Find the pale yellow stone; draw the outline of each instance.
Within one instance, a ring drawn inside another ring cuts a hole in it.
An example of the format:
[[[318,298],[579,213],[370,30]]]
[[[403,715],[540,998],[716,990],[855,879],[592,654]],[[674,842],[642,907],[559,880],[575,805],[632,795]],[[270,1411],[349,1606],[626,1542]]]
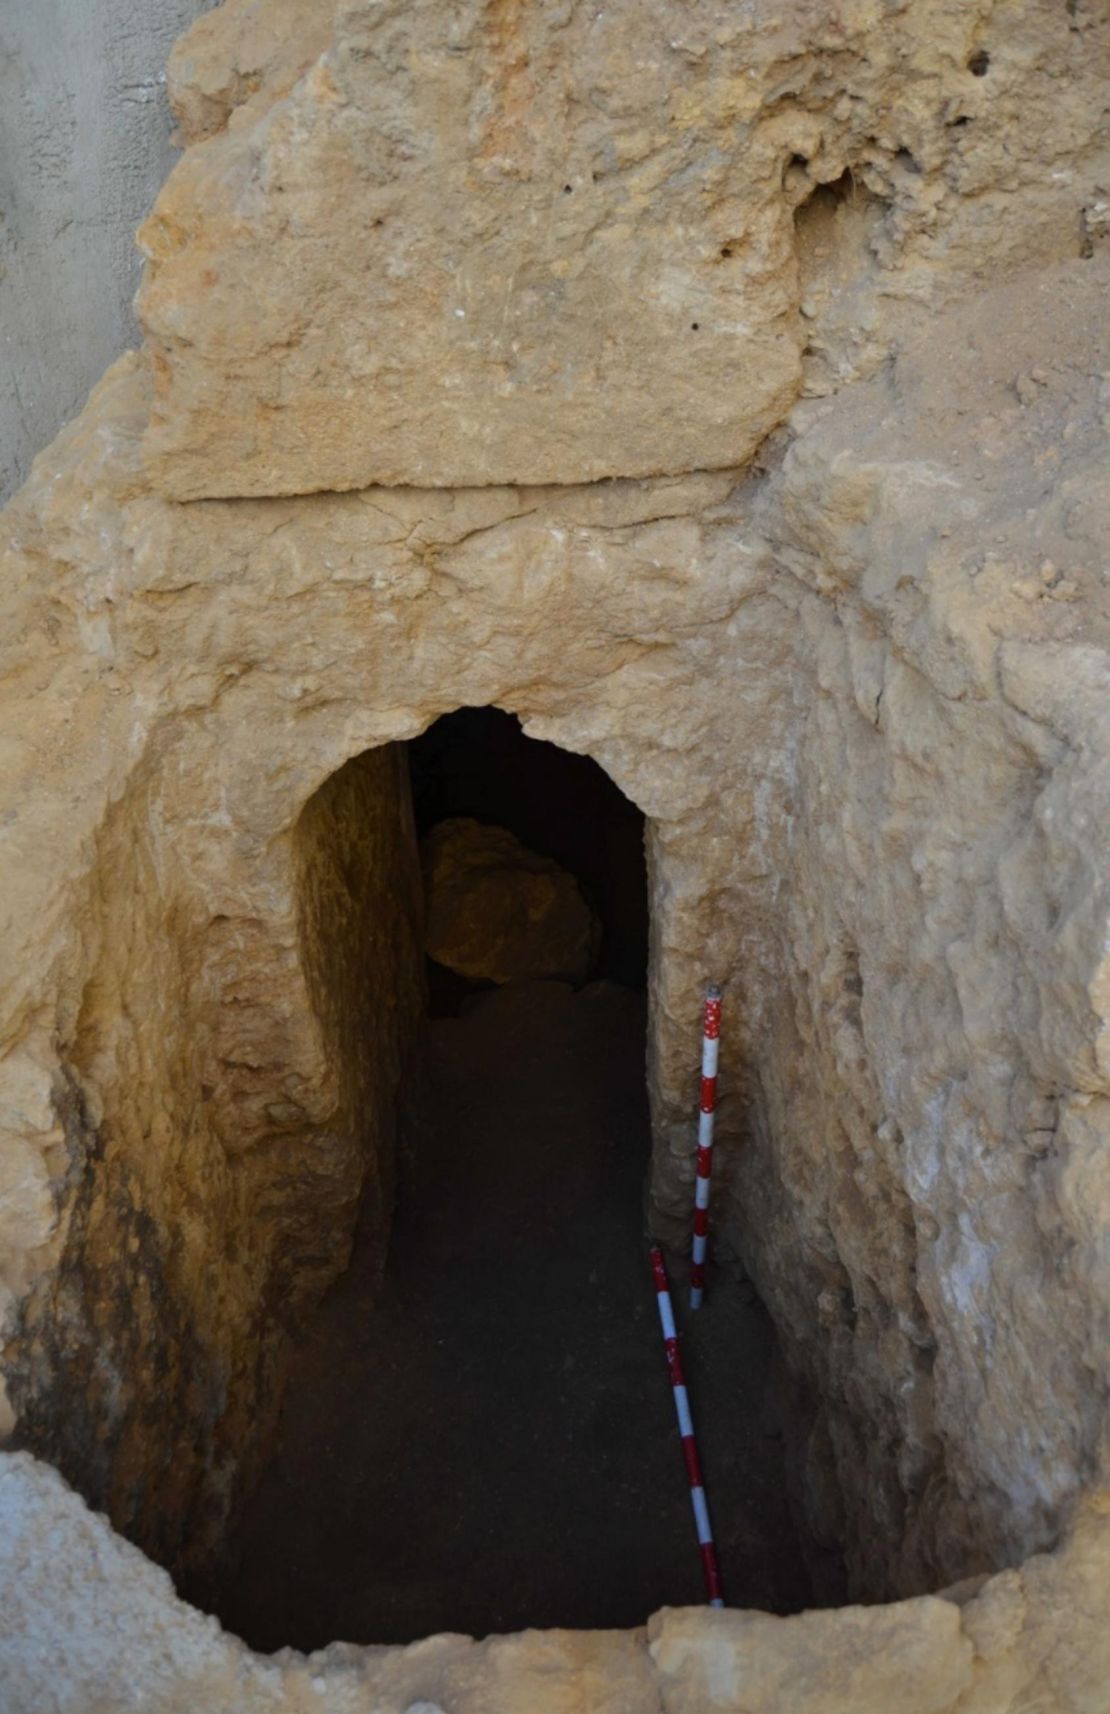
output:
[[[149,262],[139,301],[157,392],[146,447],[155,487],[173,497],[299,493],[384,483],[433,486],[586,481],[739,466],[784,418],[803,381],[812,393],[872,370],[892,350],[891,299],[944,298],[959,281],[1074,249],[1082,205],[1096,198],[1102,26],[1085,15],[1082,35],[1032,14],[993,23],[994,5],[928,0],[893,8],[853,0],[823,18],[804,0],[788,0],[775,14],[714,0],[677,12],[671,0],[610,0],[603,6],[524,6],[520,0],[378,0],[238,0],[201,19],[173,57],[173,99],[194,144],[168,182],[140,238]],[[819,185],[848,186],[855,219],[834,303],[806,272],[795,208]],[[992,36],[990,77],[973,78],[966,61],[982,35]],[[1043,156],[1074,161],[1069,184],[1048,191]]]
[[[651,1656],[660,1680],[665,1714],[706,1714],[710,1710],[744,1710],[746,1714],[898,1714],[949,1714],[972,1681],[972,1644],[962,1635],[960,1609],[944,1600],[929,1598],[878,1608],[846,1608],[782,1618],[754,1612],[705,1613],[689,1608],[657,1615],[648,1626]]]
[[[0,1464],[0,1702],[6,1709],[409,1709],[760,1714],[1102,1714],[1106,1656],[1110,1155],[1110,615],[1099,575],[1110,530],[1106,412],[1108,258],[1079,219],[1103,173],[1105,16],[977,4],[736,9],[487,7],[343,3],[336,26],[277,1],[217,11],[180,60],[178,109],[198,134],[148,228],[148,354],[116,366],[4,516],[0,596],[0,1282],[3,1418],[145,1546],[175,1564],[209,1550],[277,1412],[286,1324],[343,1266],[359,1192],[385,1245],[395,1104],[419,1010],[420,896],[400,743],[463,704],[515,710],[531,733],[593,756],[646,815],[653,934],[649,1021],[655,1227],[688,1234],[699,996],[711,974],[725,986],[717,1219],[756,1281],[805,1396],[796,1496],[818,1540],[844,1543],[853,1591],[879,1605],[811,1616],[664,1614],[645,1634],[530,1637],[256,1660],[172,1597],[167,1580],[26,1455]],[[1010,585],[1045,553],[1068,570],[1062,599],[1016,599]],[[1019,409],[1011,381],[1041,368],[1062,386]]]
[[[223,0],[223,4],[202,14],[171,52],[167,70],[169,98],[180,127],[179,141],[192,144],[217,134],[240,109],[249,108],[249,117],[257,118],[270,103],[284,96],[327,47],[334,29],[335,0]]]

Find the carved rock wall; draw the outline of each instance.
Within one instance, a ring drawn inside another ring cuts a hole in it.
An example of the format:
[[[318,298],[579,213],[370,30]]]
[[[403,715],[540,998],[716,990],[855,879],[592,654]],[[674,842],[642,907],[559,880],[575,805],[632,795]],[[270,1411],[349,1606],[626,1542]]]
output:
[[[339,499],[179,507],[146,494],[136,458],[147,401],[141,369],[127,361],[111,374],[11,513],[12,705],[12,882],[9,1088],[42,1090],[40,1108],[12,1099],[9,1282],[17,1328],[6,1372],[23,1433],[78,1475],[79,1457],[60,1453],[69,1407],[41,1343],[56,1323],[55,1289],[84,1251],[80,1196],[107,1179],[55,1116],[66,1089],[159,1187],[159,1199],[123,1188],[106,1255],[125,1245],[137,1198],[165,1250],[187,1258],[206,1294],[188,1321],[208,1353],[216,1399],[234,1368],[244,1387],[219,1413],[199,1381],[174,1405],[157,1381],[158,1319],[131,1370],[147,1438],[130,1449],[118,1487],[87,1484],[141,1540],[160,1545],[132,1491],[150,1492],[149,1514],[178,1532],[198,1497],[178,1494],[167,1438],[193,1439],[210,1469],[214,1411],[228,1446],[250,1449],[252,1414],[267,1407],[284,1316],[341,1269],[362,1159],[352,1151],[354,1111],[382,1136],[413,1004],[418,866],[388,744],[418,731],[446,707],[499,701],[521,709],[535,728],[600,756],[630,793],[690,838],[710,794],[710,755],[691,773],[700,725],[669,756],[656,754],[654,711],[662,686],[651,636],[734,605],[733,577],[686,513],[727,492],[729,476],[581,492],[374,493]],[[129,1321],[128,1294],[105,1290],[71,1335],[91,1366]],[[629,636],[624,586],[649,551],[660,563]],[[88,1402],[110,1466],[118,1433],[105,1397]],[[677,703],[690,670],[681,648],[663,666]],[[23,700],[34,672],[53,689],[30,719]],[[51,759],[67,783],[48,796],[38,788]],[[128,924],[146,908],[158,954]],[[663,983],[693,981],[678,957],[664,968]],[[109,846],[100,830],[121,812],[126,830]],[[385,1041],[364,1067],[352,1043]],[[101,947],[108,938],[118,970],[109,984]],[[355,1004],[359,968],[375,990]],[[684,1065],[674,1109],[688,1105]],[[231,1486],[221,1471],[216,1516]],[[152,1106],[164,1128],[149,1141]],[[172,1105],[177,1076],[186,1116]]]
[[[878,1522],[889,1551],[845,1521],[834,1493],[813,1512],[818,1533],[845,1534],[859,1592],[916,1591],[1047,1545],[1072,1495],[1105,1468],[1108,1271],[1097,1227],[1106,1216],[1104,1004],[1107,878],[1090,836],[1107,822],[1106,648],[1103,327],[1098,270],[1080,278],[1073,267],[994,292],[903,344],[893,375],[813,412],[756,510],[774,540],[780,594],[793,613],[805,707],[790,740],[790,817],[781,852],[775,975],[752,986],[740,1051],[752,1070],[751,1141],[736,1154],[735,1210],[757,1278],[825,1402],[807,1465],[813,1499],[830,1449],[849,1508]],[[1015,392],[1022,352],[1040,351],[1049,364],[1029,403]],[[999,350],[994,327],[1023,328]]]
[[[235,845],[236,815],[221,792],[207,795],[205,745],[190,752],[187,731],[162,731],[157,760],[140,766],[96,834],[94,873],[72,876],[71,986],[58,1001],[76,1014],[54,1052],[53,1097],[60,1135],[51,1248],[57,1263],[24,1300],[7,1354],[7,1385],[23,1439],[51,1457],[122,1528],[165,1562],[181,1567],[217,1543],[227,1508],[265,1443],[279,1401],[284,1336],[346,1263],[361,1195],[365,1221],[384,1249],[389,1223],[398,1088],[422,1006],[421,941],[415,843],[403,756],[388,747],[349,762],[284,825],[267,822],[245,864]],[[260,823],[272,805],[254,803]]]
[[[124,364],[13,512],[22,572],[53,619],[42,647],[84,667],[52,701],[94,825],[107,816],[114,769],[157,795],[137,813],[150,852],[145,893],[164,898],[168,863],[188,863],[196,909],[180,916],[152,903],[169,967],[198,961],[193,920],[239,915],[217,906],[237,870],[250,902],[250,964],[266,973],[249,1055],[219,1045],[182,1009],[180,1049],[163,1005],[148,1064],[121,1078],[86,1020],[109,1010],[86,922],[89,881],[67,843],[54,850],[58,997],[36,1011],[23,1062],[64,1066],[93,1114],[122,1096],[145,1112],[179,1052],[237,1117],[266,1114],[291,1162],[317,1147],[285,1070],[317,1037],[310,970],[297,958],[295,866],[275,867],[274,845],[321,783],[369,748],[414,734],[447,707],[492,702],[520,711],[530,731],[593,754],[648,815],[653,925],[650,1083],[658,1138],[652,1193],[661,1221],[684,1229],[689,1195],[691,1053],[700,983],[723,973],[728,1004],[721,1202],[780,1327],[797,1377],[820,1403],[804,1476],[819,1532],[847,1536],[860,1590],[921,1589],[1050,1544],[1073,1496],[1095,1475],[1105,1432],[1104,1281],[1096,1232],[1104,1088],[1098,1048],[1106,892],[1097,837],[1105,809],[1101,702],[1102,618],[1092,564],[1104,519],[1091,436],[1074,437],[1055,477],[1079,571],[1026,597],[1028,478],[1054,419],[1030,414],[1001,379],[974,378],[980,409],[940,462],[928,442],[953,393],[907,341],[895,410],[881,378],[845,402],[818,404],[778,466],[756,482],[728,474],[577,490],[369,491],[359,496],[178,506],[143,492],[136,431],[146,411],[142,371]],[[927,335],[959,361],[1006,298],[954,313]],[[1071,290],[1073,342],[1088,354],[1104,269],[1096,263]],[[1086,357],[1058,408],[1095,430],[1101,386]],[[44,969],[46,912],[31,905],[11,925],[26,943],[10,968]],[[96,889],[133,910],[144,881],[92,852]],[[82,1178],[71,1149],[56,1148],[52,1192],[66,1210]],[[50,1267],[43,1230],[18,1230],[27,1270]],[[26,740],[35,783],[49,726],[40,713]],[[153,996],[173,988],[143,948]],[[61,626],[60,613],[98,640],[94,653]],[[19,884],[50,889],[51,870],[41,862]],[[118,960],[141,957],[117,926]],[[326,1219],[332,1163],[317,1196]],[[1001,440],[982,452],[988,417]]]

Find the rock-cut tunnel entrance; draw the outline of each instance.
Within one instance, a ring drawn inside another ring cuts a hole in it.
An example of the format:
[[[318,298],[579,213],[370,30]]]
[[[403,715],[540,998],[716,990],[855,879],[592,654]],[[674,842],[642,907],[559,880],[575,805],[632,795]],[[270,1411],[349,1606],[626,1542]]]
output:
[[[350,1264],[298,1334],[272,1456],[228,1529],[216,1566],[185,1591],[258,1649],[319,1647],[331,1641],[403,1642],[445,1629],[479,1634],[549,1626],[597,1628],[637,1625],[658,1606],[701,1601],[700,1571],[645,1259],[644,1193],[650,1153],[644,1070],[649,913],[642,816],[594,761],[528,737],[510,714],[469,707],[444,717],[407,746],[412,828],[420,854],[426,958],[423,1037],[402,1081],[394,1190],[373,1174]],[[726,1277],[712,1314],[691,1336],[688,1360],[731,1602],[785,1611],[814,1600],[784,1492],[786,1417],[770,1322],[748,1285]],[[382,1194],[393,1205],[387,1244],[382,1241]],[[316,884],[316,911],[340,890]]]

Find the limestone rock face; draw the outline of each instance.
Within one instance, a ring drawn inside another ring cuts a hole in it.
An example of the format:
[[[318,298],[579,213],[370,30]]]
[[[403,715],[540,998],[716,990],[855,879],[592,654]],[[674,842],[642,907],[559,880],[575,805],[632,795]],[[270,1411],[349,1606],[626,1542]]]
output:
[[[789,210],[749,212],[730,184],[733,155],[721,142],[759,100],[717,47],[708,93],[685,71],[710,49],[713,27],[738,34],[723,5],[676,50],[669,6],[624,0],[606,11],[470,0],[445,12],[438,0],[369,5],[345,0],[331,46],[290,94],[188,156],[143,231],[150,264],[140,311],[153,341],[161,405],[149,439],[152,463],[167,494],[265,494],[388,483],[445,484],[590,480],[738,464],[781,418],[798,388],[801,340],[784,271],[789,257]],[[179,75],[178,106],[192,112],[200,99]],[[761,180],[780,171],[779,150],[759,162]],[[213,204],[226,198],[226,232]]]
[[[1110,1372],[1110,660],[1105,76],[1110,19],[1102,7],[926,0],[774,8],[356,3],[319,7],[228,5],[181,52],[175,91],[191,146],[148,227],[147,353],[116,365],[4,515],[0,606],[0,1423],[56,1463],[122,1529],[172,1563],[217,1531],[277,1407],[288,1324],[342,1266],[361,1185],[385,1242],[396,1089],[420,1009],[418,861],[399,746],[447,709],[491,704],[517,713],[530,733],[593,756],[646,815],[651,918],[649,1083],[655,1138],[649,1193],[656,1230],[685,1237],[692,1189],[700,995],[709,978],[726,991],[714,1203],[719,1241],[739,1247],[776,1322],[807,1420],[794,1455],[800,1500],[819,1539],[844,1544],[855,1591],[897,1606],[816,1616],[663,1615],[647,1638],[435,1639],[419,1653],[329,1651],[318,1672],[339,1710],[435,1698],[453,1710],[573,1706],[825,1714],[902,1704],[933,1714],[1098,1710],[1104,1703]],[[43,1589],[38,1652],[0,1651],[13,1709],[35,1708],[42,1660],[76,1660],[60,1708],[116,1706],[143,1647],[63,1646],[110,1583],[157,1585],[159,1706],[315,1706],[314,1664],[249,1660],[44,1472],[16,1460],[14,1590]],[[58,1591],[59,1530],[94,1573]]]
[[[430,957],[459,975],[500,984],[514,980],[550,977],[584,982],[593,965],[601,929],[572,876],[553,861],[528,850],[507,830],[460,817],[437,824],[422,844],[425,897],[425,947]]]
[[[672,0],[524,6],[520,0],[345,0],[264,8],[275,34],[266,46],[256,0],[206,16],[174,56],[174,98],[189,134],[204,137],[172,175],[141,235],[148,265],[140,300],[157,393],[146,444],[156,487],[174,497],[295,493],[387,483],[425,486],[592,481],[740,465],[783,418],[802,383],[805,350],[828,362],[828,316],[851,336],[835,363],[838,380],[883,360],[888,299],[944,297],[959,278],[1078,244],[1085,212],[1098,204],[1099,25],[1082,7],[1057,29],[1052,8],[927,0],[896,8],[849,0],[832,10],[797,0],[770,9],[710,0],[676,14]],[[847,288],[831,306],[810,276],[812,245],[794,225],[823,185],[866,206]],[[1049,135],[1071,163],[1047,195],[1042,162]],[[213,135],[223,114],[245,97],[232,125]]]

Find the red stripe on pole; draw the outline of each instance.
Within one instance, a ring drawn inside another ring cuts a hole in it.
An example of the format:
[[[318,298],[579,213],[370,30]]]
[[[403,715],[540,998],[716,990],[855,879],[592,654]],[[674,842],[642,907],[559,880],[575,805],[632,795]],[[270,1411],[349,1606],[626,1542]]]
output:
[[[689,1482],[691,1487],[702,1487],[703,1484],[695,1438],[691,1435],[682,1438],[682,1448]]]
[[[685,1385],[685,1381],[677,1339],[667,1339],[665,1344],[668,1369],[672,1385],[676,1387]]]
[[[708,1230],[708,1209],[696,1208],[694,1216],[694,1224],[693,1228],[695,1236],[702,1236],[707,1234]]]
[[[661,1250],[654,1248],[650,1251],[655,1288],[657,1292],[669,1290],[665,1266]]]
[[[709,1178],[711,1170],[711,1148],[699,1146],[696,1159],[696,1172],[698,1177]]]
[[[701,1544],[700,1549],[705,1585],[710,1601],[721,1599],[721,1583],[718,1563],[714,1543]]]
[[[705,1268],[703,1263],[695,1262],[691,1266],[690,1280],[692,1288],[703,1288],[705,1281]]]
[[[719,1038],[721,1018],[721,1000],[717,998],[711,998],[706,1000],[704,1019],[704,1034],[711,1039]]]
[[[702,1076],[700,1087],[700,1111],[708,1113],[714,1111],[716,1102],[716,1077],[708,1077]]]

